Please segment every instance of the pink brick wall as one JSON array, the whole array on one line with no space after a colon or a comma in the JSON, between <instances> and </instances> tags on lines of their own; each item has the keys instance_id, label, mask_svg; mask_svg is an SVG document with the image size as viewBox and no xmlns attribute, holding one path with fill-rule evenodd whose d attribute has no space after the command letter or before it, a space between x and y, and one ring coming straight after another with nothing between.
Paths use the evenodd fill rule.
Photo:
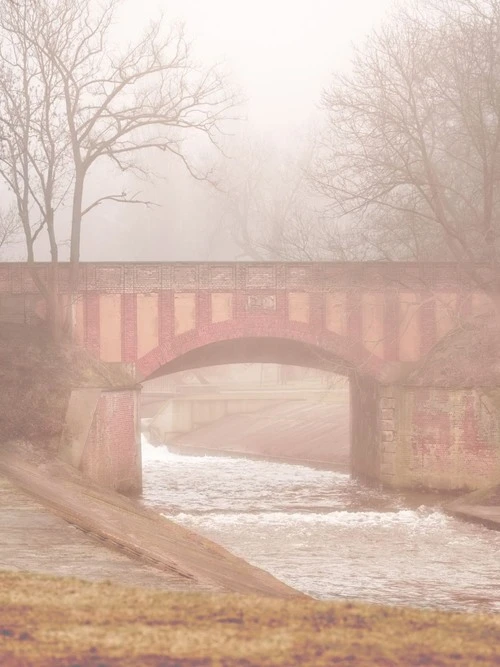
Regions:
<instances>
[{"instance_id":1,"label":"pink brick wall","mask_svg":"<svg viewBox=\"0 0 500 667\"><path fill-rule=\"evenodd\" d=\"M87 477L99 485L124 493L133 493L140 492L142 485L142 471L140 441L140 435L138 429L138 390L128 389L124 390L103 391L99 398L83 453L80 468Z\"/></svg>"}]
</instances>

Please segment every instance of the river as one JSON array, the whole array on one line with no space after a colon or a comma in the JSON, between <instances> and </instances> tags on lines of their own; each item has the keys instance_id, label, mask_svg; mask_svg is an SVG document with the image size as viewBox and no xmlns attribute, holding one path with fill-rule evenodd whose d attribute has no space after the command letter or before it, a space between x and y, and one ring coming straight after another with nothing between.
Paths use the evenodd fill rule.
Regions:
<instances>
[{"instance_id":1,"label":"river","mask_svg":"<svg viewBox=\"0 0 500 667\"><path fill-rule=\"evenodd\" d=\"M286 583L316 598L354 599L378 603L468 611L500 612L500 533L450 517L441 510L437 500L425 502L365 486L342 473L296 465L238 458L182 455L169 452L166 446L151 446L143 436L144 503L183 525L219 543L251 563L268 571Z\"/></svg>"}]
</instances>

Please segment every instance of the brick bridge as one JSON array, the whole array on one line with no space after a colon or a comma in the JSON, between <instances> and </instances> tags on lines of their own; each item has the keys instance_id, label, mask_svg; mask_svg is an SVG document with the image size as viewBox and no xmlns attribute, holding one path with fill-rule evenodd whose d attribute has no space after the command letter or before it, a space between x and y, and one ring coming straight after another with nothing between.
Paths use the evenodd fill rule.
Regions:
<instances>
[{"instance_id":1,"label":"brick bridge","mask_svg":"<svg viewBox=\"0 0 500 667\"><path fill-rule=\"evenodd\" d=\"M101 361L128 364L139 380L193 367L235 362L268 361L324 368L351 376L352 454L353 471L396 486L476 487L491 473L492 456L471 466L471 456L465 457L462 428L479 439L470 432L481 398L445 390L434 402L409 390L400 396L405 374L447 333L469 318L492 308L490 300L467 281L455 264L373 263L82 263L78 294L70 304L66 287L70 268L61 264L59 278L60 299L72 309L76 339ZM43 306L26 264L0 264L0 320L32 321L43 316ZM458 422L449 423L449 433L443 434L441 414L448 414L455 409ZM419 447L419 439L426 442L426 456ZM46 274L48 266L40 264L36 270ZM496 414L488 429L497 428ZM452 465L457 469L451 479L449 471Z\"/></svg>"}]
</instances>

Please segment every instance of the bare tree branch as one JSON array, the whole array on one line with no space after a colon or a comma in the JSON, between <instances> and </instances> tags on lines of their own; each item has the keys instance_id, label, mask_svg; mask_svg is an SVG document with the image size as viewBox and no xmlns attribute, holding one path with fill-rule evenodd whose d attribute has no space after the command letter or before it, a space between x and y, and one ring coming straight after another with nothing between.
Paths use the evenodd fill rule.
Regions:
<instances>
[{"instance_id":1,"label":"bare tree branch","mask_svg":"<svg viewBox=\"0 0 500 667\"><path fill-rule=\"evenodd\" d=\"M350 252L364 258L435 260L447 258L460 263L481 288L496 293L500 287L500 4L495 0L420 0L395 10L391 18L356 51L349 74L335 76L331 85L323 94L322 105L328 119L310 174L311 184L329 200L329 213L333 220L349 217L351 233L348 237L337 236L339 247L351 243ZM480 262L490 265L489 278L471 267Z\"/></svg>"},{"instance_id":2,"label":"bare tree branch","mask_svg":"<svg viewBox=\"0 0 500 667\"><path fill-rule=\"evenodd\" d=\"M71 289L77 288L83 218L104 202L153 204L124 192L116 194L116 185L93 201L86 201L88 180L96 163L106 161L122 170L144 171L139 162L139 155L152 150L170 153L180 160L194 178L210 180L211 174L197 170L186 141L191 136L203 136L212 145L218 145L226 120L232 116L238 100L231 90L227 79L218 67L200 67L194 60L182 25L167 23L163 16L152 22L141 37L120 52L112 40L112 28L122 0L105 0L104 4L90 0L25 0L19 3L4 3L0 15L0 176L13 192L26 243L28 262L34 263L35 243L43 231L47 231L53 264L59 260L55 217L69 207L71 222L70 249ZM39 283L40 290L48 296L47 287Z\"/></svg>"},{"instance_id":3,"label":"bare tree branch","mask_svg":"<svg viewBox=\"0 0 500 667\"><path fill-rule=\"evenodd\" d=\"M119 203L132 204L138 204L143 205L149 208L153 206L158 206L158 204L148 200L143 200L137 199L138 194L128 197L126 193L122 191L122 193L114 195L109 195L103 196L97 199L85 208L82 212L82 217L101 204L106 201L110 201Z\"/></svg>"}]
</instances>

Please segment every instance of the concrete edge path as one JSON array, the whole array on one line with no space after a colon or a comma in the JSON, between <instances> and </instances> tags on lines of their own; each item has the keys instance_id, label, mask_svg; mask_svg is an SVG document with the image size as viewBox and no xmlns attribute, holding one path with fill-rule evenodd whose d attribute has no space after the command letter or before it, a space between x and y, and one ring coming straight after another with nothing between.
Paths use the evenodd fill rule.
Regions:
<instances>
[{"instance_id":1,"label":"concrete edge path","mask_svg":"<svg viewBox=\"0 0 500 667\"><path fill-rule=\"evenodd\" d=\"M444 509L458 518L482 524L491 529L500 530L500 485L496 484L492 486L471 491L453 500L445 505Z\"/></svg>"},{"instance_id":2,"label":"concrete edge path","mask_svg":"<svg viewBox=\"0 0 500 667\"><path fill-rule=\"evenodd\" d=\"M171 573L204 587L208 586L216 591L275 596L287 598L307 596L286 585L265 571L251 565L220 546L175 523L121 495L86 483L75 471L60 463L36 466L13 454L0 453L0 472L30 495L36 497L39 501L68 522L95 536L107 540L124 552Z\"/></svg>"},{"instance_id":3,"label":"concrete edge path","mask_svg":"<svg viewBox=\"0 0 500 667\"><path fill-rule=\"evenodd\" d=\"M491 529L500 530L500 506L492 506L476 504L468 504L459 500L450 503L444 507L445 510L455 516L462 519L482 524Z\"/></svg>"}]
</instances>

